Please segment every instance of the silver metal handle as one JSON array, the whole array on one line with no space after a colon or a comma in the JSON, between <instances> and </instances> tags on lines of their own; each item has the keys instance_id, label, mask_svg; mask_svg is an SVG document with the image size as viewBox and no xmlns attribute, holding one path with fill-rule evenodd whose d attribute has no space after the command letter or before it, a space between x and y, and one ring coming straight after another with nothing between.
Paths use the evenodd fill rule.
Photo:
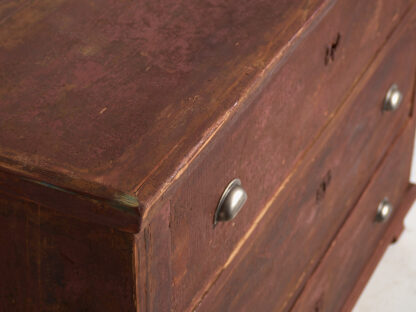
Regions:
<instances>
[{"instance_id":1,"label":"silver metal handle","mask_svg":"<svg viewBox=\"0 0 416 312\"><path fill-rule=\"evenodd\" d=\"M377 212L376 221L382 223L388 220L391 215L393 211L393 206L386 197L380 203L377 209Z\"/></svg>"},{"instance_id":2,"label":"silver metal handle","mask_svg":"<svg viewBox=\"0 0 416 312\"><path fill-rule=\"evenodd\" d=\"M245 203L247 199L247 194L241 185L241 181L239 179L235 179L231 181L224 191L218 204L215 214L214 221L214 226L218 222L222 222L231 220L235 218Z\"/></svg>"},{"instance_id":3,"label":"silver metal handle","mask_svg":"<svg viewBox=\"0 0 416 312\"><path fill-rule=\"evenodd\" d=\"M403 95L396 84L393 84L388 91L385 98L384 103L383 109L386 111L394 111L398 109L403 99Z\"/></svg>"}]
</instances>

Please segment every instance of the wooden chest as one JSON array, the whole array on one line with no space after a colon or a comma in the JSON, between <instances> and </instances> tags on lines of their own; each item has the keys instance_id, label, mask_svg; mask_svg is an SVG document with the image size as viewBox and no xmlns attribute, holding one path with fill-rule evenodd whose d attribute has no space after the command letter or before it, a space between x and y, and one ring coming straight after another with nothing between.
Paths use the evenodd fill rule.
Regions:
<instances>
[{"instance_id":1,"label":"wooden chest","mask_svg":"<svg viewBox=\"0 0 416 312\"><path fill-rule=\"evenodd\" d=\"M300 0L290 1L100 0L4 0L0 2L0 251L0 311L350 311L386 247L400 236L404 216L415 198L416 191L409 181L415 126L414 108L416 93L416 5L414 0Z\"/></svg>"}]
</instances>

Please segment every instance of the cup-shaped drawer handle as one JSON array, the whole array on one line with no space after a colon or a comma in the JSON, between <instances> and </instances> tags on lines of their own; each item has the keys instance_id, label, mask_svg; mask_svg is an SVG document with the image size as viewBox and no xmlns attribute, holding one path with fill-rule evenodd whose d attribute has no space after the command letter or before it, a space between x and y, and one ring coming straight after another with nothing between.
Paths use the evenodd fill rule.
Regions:
<instances>
[{"instance_id":1,"label":"cup-shaped drawer handle","mask_svg":"<svg viewBox=\"0 0 416 312\"><path fill-rule=\"evenodd\" d=\"M231 181L224 191L218 204L215 214L214 221L214 226L218 222L222 222L231 220L237 216L241 209L244 205L247 199L247 193L243 188L239 179L235 179Z\"/></svg>"},{"instance_id":2,"label":"cup-shaped drawer handle","mask_svg":"<svg viewBox=\"0 0 416 312\"><path fill-rule=\"evenodd\" d=\"M403 95L396 84L393 84L388 91L384 100L384 104L383 109L386 111L394 111L398 109L403 99Z\"/></svg>"},{"instance_id":3,"label":"cup-shaped drawer handle","mask_svg":"<svg viewBox=\"0 0 416 312\"><path fill-rule=\"evenodd\" d=\"M393 206L386 197L380 203L377 209L376 221L381 223L387 221L391 215L393 211Z\"/></svg>"}]
</instances>

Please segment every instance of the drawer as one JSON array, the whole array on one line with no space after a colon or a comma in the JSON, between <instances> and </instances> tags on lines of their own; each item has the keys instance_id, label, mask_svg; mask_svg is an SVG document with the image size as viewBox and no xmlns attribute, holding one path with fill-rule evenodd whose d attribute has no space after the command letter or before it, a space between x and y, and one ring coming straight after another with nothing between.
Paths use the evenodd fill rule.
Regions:
<instances>
[{"instance_id":1,"label":"drawer","mask_svg":"<svg viewBox=\"0 0 416 312\"><path fill-rule=\"evenodd\" d=\"M376 173L343 227L331 244L329 249L306 285L295 305L293 311L299 311L303 312L310 311L318 312L327 311L341 311L346 301L360 277L366 265L370 261L371 257L391 220L395 219L397 210L409 183L409 177L412 154L414 134L415 130L413 121L397 141ZM393 213L383 222L378 216L377 211L380 204L385 198L392 205Z\"/></svg>"},{"instance_id":2,"label":"drawer","mask_svg":"<svg viewBox=\"0 0 416 312\"><path fill-rule=\"evenodd\" d=\"M220 273L232 253L249 230L278 187L283 185L323 129L333 117L376 53L385 42L391 31L408 8L409 1L361 1L335 0L314 25L310 25L299 42L290 46L287 59L281 61L268 71L267 77L262 77L266 82L259 88L258 95L229 116L224 116L224 124L184 173L181 180L166 196L171 202L172 263L174 308L181 311L193 305ZM248 201L236 219L228 224L220 224L213 229L213 218L218 201L227 184L236 177L240 178L244 187L248 192ZM393 116L382 116L376 107L365 106L361 114L376 114L371 118L382 118L381 123L387 123L396 118L403 118L405 108ZM400 86L406 93L410 86L409 69L407 65ZM378 101L391 82L386 76L386 81L379 81ZM200 265L202 259L210 259ZM376 128L380 125L370 125Z\"/></svg>"},{"instance_id":3,"label":"drawer","mask_svg":"<svg viewBox=\"0 0 416 312\"><path fill-rule=\"evenodd\" d=\"M415 68L414 25L394 41L389 42L387 48L382 50L345 103L339 110L317 141L282 186L278 188L262 209L237 246L206 293L201 302L196 304L201 311L254 311L261 307L263 311L285 311L289 309L303 286L358 199L391 144L408 120L411 109L411 97ZM397 83L404 92L404 100L399 109L393 112L382 111L382 105L386 92L393 83ZM216 235L222 235L218 245L228 247L228 234L231 238L240 221L238 216L234 224L223 224L223 231ZM216 255L208 256L202 252L205 257L195 261L201 271ZM252 202L242 212L259 207ZM250 197L250 188L246 189ZM224 253L229 249L224 249L220 251Z\"/></svg>"}]
</instances>

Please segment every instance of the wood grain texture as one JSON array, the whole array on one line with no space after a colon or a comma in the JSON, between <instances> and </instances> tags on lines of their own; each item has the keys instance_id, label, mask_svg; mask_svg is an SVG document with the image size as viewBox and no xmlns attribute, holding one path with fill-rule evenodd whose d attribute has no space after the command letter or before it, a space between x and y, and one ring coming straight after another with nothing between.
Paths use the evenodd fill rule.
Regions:
<instances>
[{"instance_id":1,"label":"wood grain texture","mask_svg":"<svg viewBox=\"0 0 416 312\"><path fill-rule=\"evenodd\" d=\"M378 56L363 78L360 85L355 88L349 98L292 175L283 188L278 188L261 213L256 219L227 261L220 269L204 298L197 306L198 311L251 311L257 309L285 311L289 309L349 212L355 204L381 159L405 122L409 119L415 66L415 40L409 40L414 34L414 21L409 15L403 27L396 32L386 48ZM392 114L382 113L381 108L385 92L394 81L404 88L406 96L401 110Z\"/></svg>"},{"instance_id":2,"label":"wood grain texture","mask_svg":"<svg viewBox=\"0 0 416 312\"><path fill-rule=\"evenodd\" d=\"M395 243L399 239L404 227L403 221L407 213L412 206L416 199L416 186L412 184L409 184L398 209L392 221L389 225L383 236L379 241L377 247L369 260L365 266L361 274L359 279L355 285L347 300L342 308L341 312L348 312L352 310L360 295L384 253L391 243Z\"/></svg>"},{"instance_id":3,"label":"wood grain texture","mask_svg":"<svg viewBox=\"0 0 416 312\"><path fill-rule=\"evenodd\" d=\"M0 126L0 167L41 182L76 193L89 194L104 201L120 201L124 205L124 199L139 210L145 226L153 214L150 209L187 169L216 133L232 116L250 107L253 97L259 94L300 43L338 1L332 0L260 1L202 2L165 0L159 3L144 1L49 1L7 0L0 3ZM322 45L301 58L318 57L319 61L311 64L326 64L327 70L320 84L330 83L344 65L344 76L353 81L388 34L412 0L387 1L375 0L356 6L337 4L353 16L372 15L365 25L360 18L350 19L348 23L342 22L343 18L334 18L323 27L326 36L317 35L314 41ZM286 100L285 94L303 94L325 103L343 93L336 89L331 93L312 95L306 91L317 90L305 83L304 77L293 77L294 83L275 101ZM348 68L345 56L356 54L361 49L354 66ZM289 74L280 76L284 83L293 71L297 76L300 71L287 69ZM361 41L354 46L353 41L359 30ZM320 113L329 116L332 109L324 107ZM355 24L357 32L348 31ZM339 45L335 44L340 33Z\"/></svg>"},{"instance_id":4,"label":"wood grain texture","mask_svg":"<svg viewBox=\"0 0 416 312\"><path fill-rule=\"evenodd\" d=\"M133 235L124 233L96 224L90 224L56 215L53 211L37 204L1 194L0 199L0 273L1 277L0 290L0 311L136 311L135 300L135 286L133 266Z\"/></svg>"},{"instance_id":5,"label":"wood grain texture","mask_svg":"<svg viewBox=\"0 0 416 312\"><path fill-rule=\"evenodd\" d=\"M407 125L404 134L400 136L389 151L381 166L378 170L340 231L332 242L330 247L307 283L295 305L292 311L307 312L341 311L346 301L360 277L364 268L370 259L388 227L400 213L399 209L401 201L407 189L412 158L414 136L415 130L413 121ZM393 204L395 210L389 221L385 223L376 222L377 207L385 197Z\"/></svg>"},{"instance_id":6,"label":"wood grain texture","mask_svg":"<svg viewBox=\"0 0 416 312\"><path fill-rule=\"evenodd\" d=\"M172 291L171 256L170 217L170 210L169 203L166 203L164 207L160 211L153 219L151 223L139 234L135 235L135 258L136 280L137 304L138 311L171 311Z\"/></svg>"},{"instance_id":7,"label":"wood grain texture","mask_svg":"<svg viewBox=\"0 0 416 312\"><path fill-rule=\"evenodd\" d=\"M305 0L283 1L266 0L194 1L38 0L2 0L0 10L0 251L11 251L1 258L0 310L79 311L220 311L289 310L390 146L411 114L411 91L414 86L415 17L414 0ZM212 226L214 210L225 185L235 177L240 177L250 197L240 216L231 223ZM405 101L396 113L381 113L383 95L394 81L405 94Z\"/></svg>"},{"instance_id":8,"label":"wood grain texture","mask_svg":"<svg viewBox=\"0 0 416 312\"><path fill-rule=\"evenodd\" d=\"M128 206L117 200L108 200L74 192L69 190L58 188L52 185L20 176L10 172L0 170L0 194L3 193L22 198L54 210L54 213L78 220L91 222L112 227L126 232L136 233L140 230L141 218L139 208Z\"/></svg>"},{"instance_id":9,"label":"wood grain texture","mask_svg":"<svg viewBox=\"0 0 416 312\"><path fill-rule=\"evenodd\" d=\"M279 186L284 185L285 180L310 148L326 125L334 116L357 79L367 68L367 64L389 35L389 31L406 8L406 2L399 3L366 1L339 1L301 43L282 67L278 69L267 85L248 108L235 114L189 168L172 192L172 226L174 290L177 310L184 310L188 298L199 298L214 280L242 238L253 227L253 222ZM220 224L213 230L212 219L218 200L226 185L235 177L241 179L248 194L248 200L244 208L232 224ZM336 41L337 34L341 34L330 64L325 64L326 48ZM192 265L201 259L211 259L201 267ZM363 36L363 30L370 33L377 27L377 35ZM405 88L410 88L409 76L403 76ZM380 102L384 89L379 94ZM352 12L346 17L345 12ZM357 54L357 49L363 52Z\"/></svg>"},{"instance_id":10,"label":"wood grain texture","mask_svg":"<svg viewBox=\"0 0 416 312\"><path fill-rule=\"evenodd\" d=\"M187 157L198 149L198 145L234 105L243 101L255 81L261 79L268 64L292 40L321 5L328 6L332 1L316 0L276 1L272 0L252 1L173 1L63 0L55 1L3 0L0 5L0 138L2 166L15 168L34 178L65 188L96 193L112 199L114 189L132 195L138 192L143 203L175 175ZM109 188L102 193L102 185Z\"/></svg>"}]
</instances>

